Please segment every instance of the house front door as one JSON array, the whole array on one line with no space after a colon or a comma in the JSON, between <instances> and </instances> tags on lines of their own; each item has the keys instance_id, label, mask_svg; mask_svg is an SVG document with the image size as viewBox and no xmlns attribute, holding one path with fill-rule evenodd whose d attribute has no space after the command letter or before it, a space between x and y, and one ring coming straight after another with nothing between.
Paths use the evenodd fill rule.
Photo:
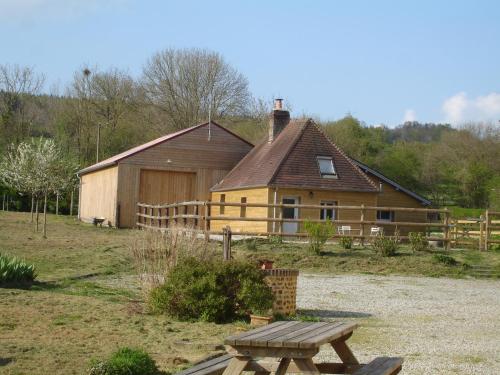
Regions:
<instances>
[{"instance_id":1,"label":"house front door","mask_svg":"<svg viewBox=\"0 0 500 375\"><path fill-rule=\"evenodd\" d=\"M298 207L293 208L291 207L284 207L283 210L283 219L298 219L299 215L299 211ZM283 233L298 233L298 222L283 222ZM299 197L283 197L282 204L287 204L294 205L299 204Z\"/></svg>"}]
</instances>

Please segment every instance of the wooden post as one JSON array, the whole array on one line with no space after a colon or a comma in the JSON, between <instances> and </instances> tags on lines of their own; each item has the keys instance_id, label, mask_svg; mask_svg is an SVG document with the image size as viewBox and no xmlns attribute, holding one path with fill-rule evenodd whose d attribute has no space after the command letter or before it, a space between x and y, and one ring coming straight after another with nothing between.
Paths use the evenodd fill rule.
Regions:
<instances>
[{"instance_id":1,"label":"wooden post","mask_svg":"<svg viewBox=\"0 0 500 375\"><path fill-rule=\"evenodd\" d=\"M490 219L489 210L486 210L485 215L485 230L484 249L486 251L488 251L489 245L488 243L489 239L490 229L489 227L490 223Z\"/></svg>"},{"instance_id":2,"label":"wooden post","mask_svg":"<svg viewBox=\"0 0 500 375\"><path fill-rule=\"evenodd\" d=\"M59 214L59 195L57 192L56 197L56 209L55 207L56 212L56 216L60 215Z\"/></svg>"},{"instance_id":3,"label":"wooden post","mask_svg":"<svg viewBox=\"0 0 500 375\"><path fill-rule=\"evenodd\" d=\"M363 203L361 206L361 215L360 219L361 223L360 231L361 241L361 245L364 246L364 229L365 211L365 207Z\"/></svg>"},{"instance_id":4,"label":"wooden post","mask_svg":"<svg viewBox=\"0 0 500 375\"><path fill-rule=\"evenodd\" d=\"M482 215L480 215L479 228L479 251L485 250L484 249L484 230L483 232L484 226L484 216Z\"/></svg>"},{"instance_id":5,"label":"wooden post","mask_svg":"<svg viewBox=\"0 0 500 375\"><path fill-rule=\"evenodd\" d=\"M198 227L198 225L199 221L198 223L199 207L197 203L194 207L194 213L195 217L194 222L194 228L197 229Z\"/></svg>"},{"instance_id":6,"label":"wooden post","mask_svg":"<svg viewBox=\"0 0 500 375\"><path fill-rule=\"evenodd\" d=\"M165 227L167 228L169 227L170 211L169 207L167 207L166 210L166 216Z\"/></svg>"},{"instance_id":7,"label":"wooden post","mask_svg":"<svg viewBox=\"0 0 500 375\"><path fill-rule=\"evenodd\" d=\"M188 205L184 205L184 216L188 214ZM184 217L183 222L184 226L188 225L187 224L187 219L188 218Z\"/></svg>"},{"instance_id":8,"label":"wooden post","mask_svg":"<svg viewBox=\"0 0 500 375\"><path fill-rule=\"evenodd\" d=\"M204 228L205 240L208 241L209 241L209 236L210 226L209 217L211 212L210 207L211 209L210 202L211 201L208 201L204 202Z\"/></svg>"},{"instance_id":9,"label":"wooden post","mask_svg":"<svg viewBox=\"0 0 500 375\"><path fill-rule=\"evenodd\" d=\"M70 197L70 216L73 216L74 197L74 189L72 189Z\"/></svg>"},{"instance_id":10,"label":"wooden post","mask_svg":"<svg viewBox=\"0 0 500 375\"><path fill-rule=\"evenodd\" d=\"M282 234L283 230L283 208L284 207L280 206L279 223L279 231L280 235Z\"/></svg>"},{"instance_id":11,"label":"wooden post","mask_svg":"<svg viewBox=\"0 0 500 375\"><path fill-rule=\"evenodd\" d=\"M9 197L7 194L6 201L6 210L8 213L9 209Z\"/></svg>"},{"instance_id":12,"label":"wooden post","mask_svg":"<svg viewBox=\"0 0 500 375\"><path fill-rule=\"evenodd\" d=\"M177 219L178 213L178 206L176 206L178 205L174 206L174 221L176 225L178 222L178 217Z\"/></svg>"},{"instance_id":13,"label":"wooden post","mask_svg":"<svg viewBox=\"0 0 500 375\"><path fill-rule=\"evenodd\" d=\"M227 226L223 228L223 257L224 261L228 261L231 260L231 239L232 235L231 230L229 226Z\"/></svg>"},{"instance_id":14,"label":"wooden post","mask_svg":"<svg viewBox=\"0 0 500 375\"><path fill-rule=\"evenodd\" d=\"M445 224L444 231L445 250L450 250L450 225L450 214L447 207L446 209L445 207L445 211L444 224Z\"/></svg>"},{"instance_id":15,"label":"wooden post","mask_svg":"<svg viewBox=\"0 0 500 375\"><path fill-rule=\"evenodd\" d=\"M153 220L152 216L153 218L154 208L152 207L150 207L149 212L149 217L150 215L149 221L149 225L152 226L153 226Z\"/></svg>"},{"instance_id":16,"label":"wooden post","mask_svg":"<svg viewBox=\"0 0 500 375\"><path fill-rule=\"evenodd\" d=\"M162 227L161 222L162 218L161 220L161 209L162 208L158 207L158 213L157 211L158 218L158 222L157 224L160 229Z\"/></svg>"}]
</instances>

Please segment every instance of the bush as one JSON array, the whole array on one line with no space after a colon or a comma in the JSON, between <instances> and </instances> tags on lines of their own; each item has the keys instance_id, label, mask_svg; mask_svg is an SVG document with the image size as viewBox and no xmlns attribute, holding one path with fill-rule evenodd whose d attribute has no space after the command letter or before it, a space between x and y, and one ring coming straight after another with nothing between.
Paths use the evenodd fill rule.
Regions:
<instances>
[{"instance_id":1,"label":"bush","mask_svg":"<svg viewBox=\"0 0 500 375\"><path fill-rule=\"evenodd\" d=\"M36 276L36 271L34 265L25 262L15 257L12 257L0 254L0 284L16 284L31 283L35 280Z\"/></svg>"},{"instance_id":2,"label":"bush","mask_svg":"<svg viewBox=\"0 0 500 375\"><path fill-rule=\"evenodd\" d=\"M189 258L182 261L172 269L166 279L165 284L152 290L149 300L149 304L153 312L160 313L165 313L180 320L201 320L219 323L233 321L237 319L246 318L250 312L259 313L267 312L272 306L273 297L271 289L264 281L265 273L250 263L239 261L222 262L216 261L204 261L194 258Z\"/></svg>"},{"instance_id":3,"label":"bush","mask_svg":"<svg viewBox=\"0 0 500 375\"><path fill-rule=\"evenodd\" d=\"M271 235L273 236L269 236L269 243L272 245L281 245L283 242L283 237L278 235Z\"/></svg>"},{"instance_id":4,"label":"bush","mask_svg":"<svg viewBox=\"0 0 500 375\"><path fill-rule=\"evenodd\" d=\"M373 246L375 250L379 255L386 256L392 256L396 255L399 247L399 235L397 231L396 231L394 236L386 236L382 233L377 234L373 242Z\"/></svg>"},{"instance_id":5,"label":"bush","mask_svg":"<svg viewBox=\"0 0 500 375\"><path fill-rule=\"evenodd\" d=\"M447 255L441 254L435 254L434 253L433 258L436 262L442 263L449 266L454 266L458 264L458 262L452 257Z\"/></svg>"},{"instance_id":6,"label":"bush","mask_svg":"<svg viewBox=\"0 0 500 375\"><path fill-rule=\"evenodd\" d=\"M409 234L409 238L410 246L413 252L422 251L424 251L428 249L428 245L429 245L427 240L422 232L410 232Z\"/></svg>"},{"instance_id":7,"label":"bush","mask_svg":"<svg viewBox=\"0 0 500 375\"><path fill-rule=\"evenodd\" d=\"M317 223L309 221L304 222L304 228L308 235L309 245L309 249L316 254L320 254L327 240L332 236L334 231L332 224L328 222L322 223Z\"/></svg>"},{"instance_id":8,"label":"bush","mask_svg":"<svg viewBox=\"0 0 500 375\"><path fill-rule=\"evenodd\" d=\"M161 373L158 369L153 359L145 352L141 350L128 348L124 347L112 354L110 358L104 361L93 361L88 375L156 375Z\"/></svg>"},{"instance_id":9,"label":"bush","mask_svg":"<svg viewBox=\"0 0 500 375\"><path fill-rule=\"evenodd\" d=\"M247 250L252 251L256 251L257 249L257 240L254 238L246 240L246 246Z\"/></svg>"},{"instance_id":10,"label":"bush","mask_svg":"<svg viewBox=\"0 0 500 375\"><path fill-rule=\"evenodd\" d=\"M352 247L353 241L352 237L346 236L341 236L339 242L343 249L351 249Z\"/></svg>"}]
</instances>

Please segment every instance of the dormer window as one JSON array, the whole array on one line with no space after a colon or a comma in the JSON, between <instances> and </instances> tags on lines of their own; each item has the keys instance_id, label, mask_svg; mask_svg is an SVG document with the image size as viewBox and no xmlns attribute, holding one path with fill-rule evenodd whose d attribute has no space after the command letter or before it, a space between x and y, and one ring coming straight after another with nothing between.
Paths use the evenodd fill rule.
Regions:
<instances>
[{"instance_id":1,"label":"dormer window","mask_svg":"<svg viewBox=\"0 0 500 375\"><path fill-rule=\"evenodd\" d=\"M320 172L322 178L337 178L337 176L333 162L332 157L321 156L317 156L317 160Z\"/></svg>"}]
</instances>

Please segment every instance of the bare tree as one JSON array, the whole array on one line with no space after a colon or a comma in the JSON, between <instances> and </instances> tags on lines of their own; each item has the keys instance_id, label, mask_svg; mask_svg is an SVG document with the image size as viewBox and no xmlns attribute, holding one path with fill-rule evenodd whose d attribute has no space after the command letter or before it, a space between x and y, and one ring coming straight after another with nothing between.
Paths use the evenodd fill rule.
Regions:
<instances>
[{"instance_id":1,"label":"bare tree","mask_svg":"<svg viewBox=\"0 0 500 375\"><path fill-rule=\"evenodd\" d=\"M34 112L32 107L34 100L33 96L39 94L44 82L44 76L35 72L33 68L29 67L22 67L18 65L0 65L0 125L2 125L2 141L7 143L12 142L18 143L30 134L34 119Z\"/></svg>"},{"instance_id":2,"label":"bare tree","mask_svg":"<svg viewBox=\"0 0 500 375\"><path fill-rule=\"evenodd\" d=\"M250 100L247 79L240 73L226 62L220 54L206 50L194 49L177 50L173 49L167 49L157 53L148 61L143 70L142 86L147 100L163 112L171 128L175 130L184 128L207 119L210 111L213 118L221 118L225 116L244 113Z\"/></svg>"}]
</instances>

